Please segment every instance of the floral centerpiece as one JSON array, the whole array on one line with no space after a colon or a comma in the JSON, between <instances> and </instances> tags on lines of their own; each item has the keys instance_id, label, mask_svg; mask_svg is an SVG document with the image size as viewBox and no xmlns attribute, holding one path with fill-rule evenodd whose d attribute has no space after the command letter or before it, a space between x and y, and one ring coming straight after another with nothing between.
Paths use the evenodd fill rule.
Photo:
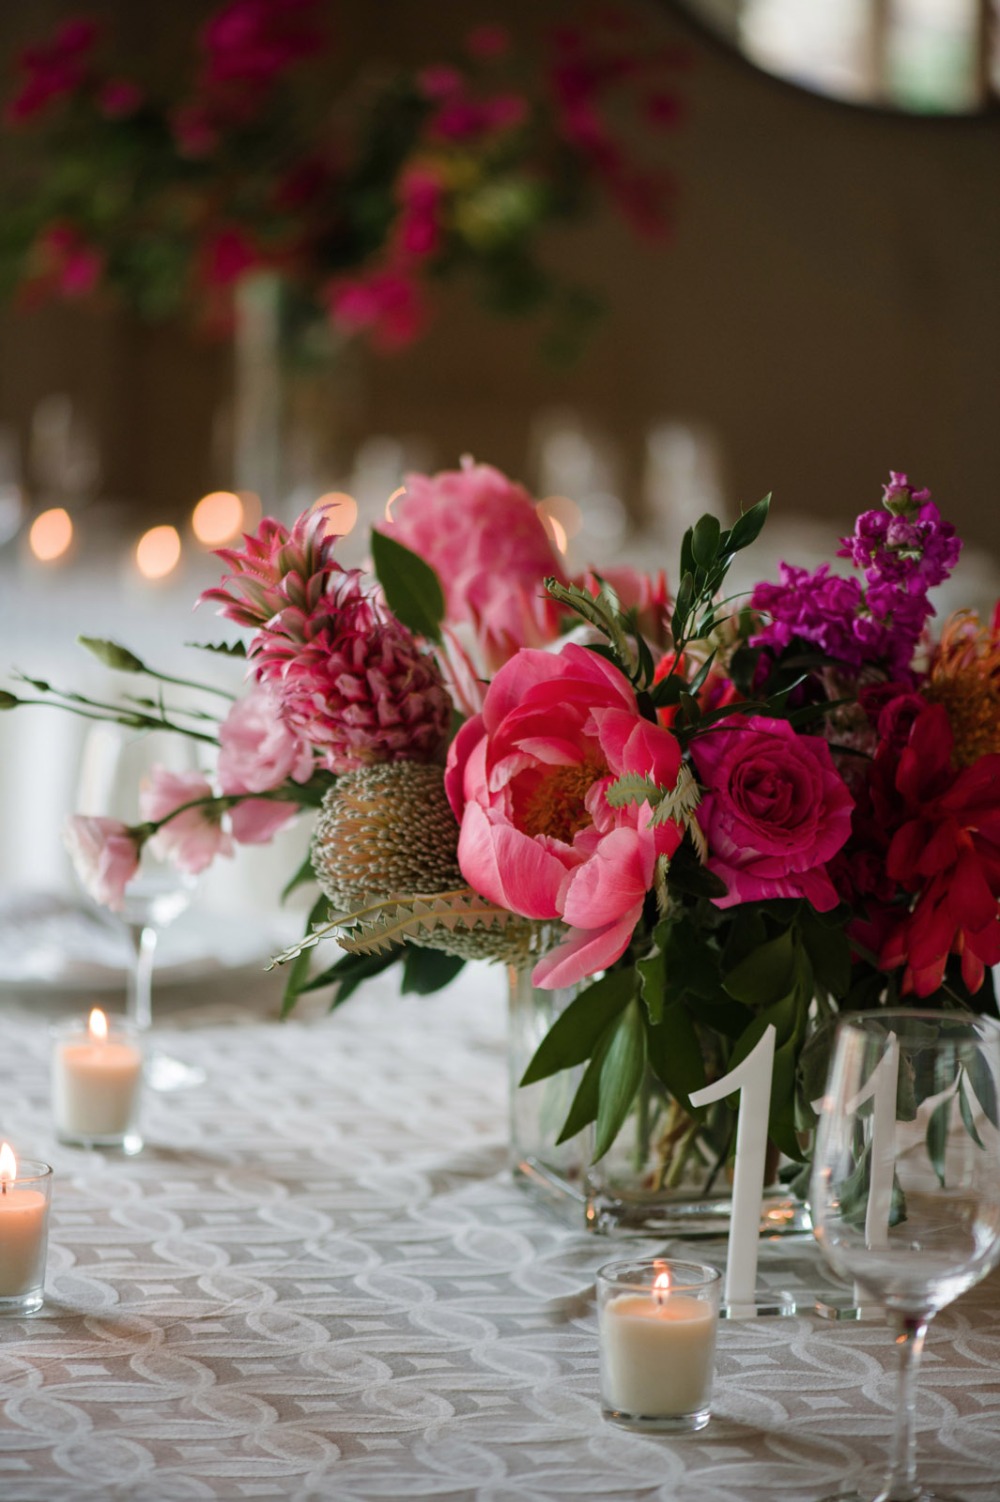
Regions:
<instances>
[{"instance_id":1,"label":"floral centerpiece","mask_svg":"<svg viewBox=\"0 0 1000 1502\"><path fill-rule=\"evenodd\" d=\"M627 141L640 121L646 140L678 120L677 73L684 59L651 34L640 11L615 11L546 32L536 53L497 24L475 24L452 56L431 55L408 62L367 61L351 46L329 0L226 0L202 21L165 87L136 65L135 54L85 16L71 18L19 55L0 130L5 206L0 232L0 291L30 305L50 297L116 300L153 319L193 309L203 326L226 328L235 285L254 272L278 273L297 293L305 314L323 312L341 336L358 335L384 351L417 339L433 318L437 285L455 276L475 286L482 304L501 313L546 315L552 349L569 354L601 304L590 288L567 283L547 267L541 244L549 227L580 219L602 194L644 235L663 236L670 224L673 182L655 148L641 161Z\"/></svg>"},{"instance_id":2,"label":"floral centerpiece","mask_svg":"<svg viewBox=\"0 0 1000 1502\"><path fill-rule=\"evenodd\" d=\"M931 637L931 590L955 568L961 543L928 494L893 473L880 507L863 512L840 551L846 573L788 566L737 601L724 596L727 569L765 525L767 498L726 528L708 515L686 534L672 595L664 579L611 568L569 579L527 492L490 467L467 462L459 472L409 477L393 518L371 536L375 580L336 562L337 537L322 509L302 515L291 529L268 519L238 547L219 552L226 576L202 597L250 638L223 650L245 658L249 684L214 728L207 710L168 699L176 682L114 643L82 640L114 669L159 680L157 696L129 694L118 705L62 692L27 677L0 707L42 702L218 743L215 772L152 780L133 826L71 818L69 839L83 880L100 903L119 903L145 841L153 840L193 872L240 843L264 841L304 808L316 817L310 859L288 885L314 880L319 890L302 943L288 951L287 1007L305 990L330 987L336 1005L370 975L401 960L404 987L424 992L447 982L468 958L499 958L563 1001L523 1077L528 1087L576 1071L560 1135L592 1132L590 1158L615 1164L623 1142L648 1194L695 1175L707 1191L732 1149L732 1117L725 1106L695 1109L690 1095L735 1068L771 1026L777 1035L768 1133L792 1171L807 1161L833 1018L840 1012L911 998L927 1005L997 1012L991 972L1000 954L1000 611L987 626L962 610ZM345 952L314 974L316 948L331 934Z\"/></svg>"}]
</instances>

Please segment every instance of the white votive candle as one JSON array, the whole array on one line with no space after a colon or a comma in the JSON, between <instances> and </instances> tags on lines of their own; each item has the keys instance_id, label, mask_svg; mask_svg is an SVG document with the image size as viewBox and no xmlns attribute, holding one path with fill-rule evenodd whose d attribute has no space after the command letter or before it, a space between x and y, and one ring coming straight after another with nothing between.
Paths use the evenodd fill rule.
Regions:
<instances>
[{"instance_id":1,"label":"white votive candle","mask_svg":"<svg viewBox=\"0 0 1000 1502\"><path fill-rule=\"evenodd\" d=\"M661 1429L701 1429L709 1420L721 1283L719 1271L698 1264L662 1260L612 1263L600 1269L597 1279L599 1322L602 1406L606 1416L637 1427Z\"/></svg>"},{"instance_id":2,"label":"white votive candle","mask_svg":"<svg viewBox=\"0 0 1000 1502\"><path fill-rule=\"evenodd\" d=\"M94 1009L86 1023L79 1021L56 1028L52 1062L52 1092L56 1131L61 1141L92 1146L121 1146L131 1153L141 1147L138 1126L143 1060L133 1027L120 1018L110 1025L102 1010Z\"/></svg>"},{"instance_id":3,"label":"white votive candle","mask_svg":"<svg viewBox=\"0 0 1000 1502\"><path fill-rule=\"evenodd\" d=\"M37 1310L42 1305L52 1169L46 1164L31 1160L18 1161L7 1143L0 1145L0 1314L26 1314Z\"/></svg>"}]
</instances>

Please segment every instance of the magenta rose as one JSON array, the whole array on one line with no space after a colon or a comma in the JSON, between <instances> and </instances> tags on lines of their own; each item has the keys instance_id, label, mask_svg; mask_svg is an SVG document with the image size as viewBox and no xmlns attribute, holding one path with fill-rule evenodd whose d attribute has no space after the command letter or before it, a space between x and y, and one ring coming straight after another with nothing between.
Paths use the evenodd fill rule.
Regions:
<instances>
[{"instance_id":1,"label":"magenta rose","mask_svg":"<svg viewBox=\"0 0 1000 1502\"><path fill-rule=\"evenodd\" d=\"M720 909L757 899L806 897L819 912L833 908L839 899L825 865L842 847L850 834L853 799L835 768L827 742L818 736L799 735L786 720L732 715L692 742L690 751L705 791L697 816L709 844L708 869L727 883L727 896L714 900Z\"/></svg>"},{"instance_id":2,"label":"magenta rose","mask_svg":"<svg viewBox=\"0 0 1000 1502\"><path fill-rule=\"evenodd\" d=\"M63 833L64 841L77 874L84 888L95 901L115 911L122 910L125 889L138 870L139 856L135 838L131 830L121 822L112 818L74 815L67 820Z\"/></svg>"},{"instance_id":3,"label":"magenta rose","mask_svg":"<svg viewBox=\"0 0 1000 1502\"><path fill-rule=\"evenodd\" d=\"M672 856L683 836L683 826L671 820L653 826L649 802L612 807L605 794L611 782L626 772L647 776L667 790L675 786L681 764L680 748L672 734L640 716L632 686L615 666L591 651L569 643L559 654L527 649L520 652L497 673L486 694L482 712L464 725L450 748L446 782L449 799L461 825L458 862L469 885L496 904L534 920L562 920L572 932L534 968L533 983L549 988L572 984L611 965L626 949L653 881L658 855Z\"/></svg>"}]
</instances>

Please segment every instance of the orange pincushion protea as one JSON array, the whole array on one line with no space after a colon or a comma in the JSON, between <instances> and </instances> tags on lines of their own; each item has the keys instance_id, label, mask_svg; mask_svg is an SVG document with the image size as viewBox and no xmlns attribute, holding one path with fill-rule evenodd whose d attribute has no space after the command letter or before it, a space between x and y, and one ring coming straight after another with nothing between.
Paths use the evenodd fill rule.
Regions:
<instances>
[{"instance_id":1,"label":"orange pincushion protea","mask_svg":"<svg viewBox=\"0 0 1000 1502\"><path fill-rule=\"evenodd\" d=\"M970 766L987 753L1000 753L1000 607L999 603L990 627L981 627L978 616L970 610L957 611L946 624L923 693L928 700L941 704L946 710L954 737L953 761L958 767Z\"/></svg>"}]
</instances>

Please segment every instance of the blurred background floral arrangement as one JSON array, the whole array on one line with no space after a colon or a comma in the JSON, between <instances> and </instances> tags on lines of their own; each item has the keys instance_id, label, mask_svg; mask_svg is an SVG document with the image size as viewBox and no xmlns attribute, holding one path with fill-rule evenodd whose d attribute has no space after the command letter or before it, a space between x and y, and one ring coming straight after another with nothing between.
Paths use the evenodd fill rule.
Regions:
<instances>
[{"instance_id":1,"label":"blurred background floral arrangement","mask_svg":"<svg viewBox=\"0 0 1000 1502\"><path fill-rule=\"evenodd\" d=\"M640 234L662 238L670 226L673 180L661 163L637 160L635 123L654 133L677 123L679 51L644 37L639 13L609 11L601 24L550 26L543 56L526 56L500 24L475 24L451 56L432 53L419 65L360 65L339 38L334 8L323 0L231 0L208 15L191 38L187 72L164 98L115 55L115 39L85 17L68 19L47 39L24 50L3 114L4 130L18 141L17 170L0 228L0 292L32 304L51 298L118 298L151 319L191 310L206 328L229 329L233 287L252 273L277 272L294 292L303 317L322 311L340 335L361 335L378 351L398 349L418 339L433 319L435 286L454 277L470 283L483 304L497 313L545 316L547 349L569 356L601 305L596 292L547 266L541 244L550 225L584 217L595 195L605 193Z\"/></svg>"}]
</instances>

